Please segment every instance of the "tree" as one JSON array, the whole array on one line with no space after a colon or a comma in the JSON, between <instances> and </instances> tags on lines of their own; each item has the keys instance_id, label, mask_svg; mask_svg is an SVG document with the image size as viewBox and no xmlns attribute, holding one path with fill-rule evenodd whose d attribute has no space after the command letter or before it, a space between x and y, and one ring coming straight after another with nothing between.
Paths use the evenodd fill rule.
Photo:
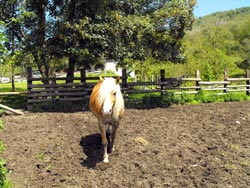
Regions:
<instances>
[{"instance_id":1,"label":"tree","mask_svg":"<svg viewBox=\"0 0 250 188\"><path fill-rule=\"evenodd\" d=\"M217 79L223 76L224 68L227 67L231 75L237 76L245 73L240 69L250 68L249 66L250 58L249 54L250 48L249 44L250 14L250 9L249 7L243 8L229 11L216 13L200 18L194 23L193 30L188 32L184 39L185 53L188 59L188 67L193 70L194 69L198 69L201 71L202 75L208 79ZM206 76L202 73L206 72Z\"/></svg>"},{"instance_id":2,"label":"tree","mask_svg":"<svg viewBox=\"0 0 250 188\"><path fill-rule=\"evenodd\" d=\"M6 4L6 9L0 11L1 14L3 18L3 21L6 23L4 28L2 28L5 33L8 40L8 41L5 42L6 49L7 47L9 51L9 54L6 54L5 59L5 64L9 66L10 66L11 72L10 70L11 74L12 90L13 91L15 91L14 77L15 67L15 60L18 54L19 54L18 51L19 46L18 46L16 38L15 39L16 32L15 28L17 25L18 20L17 17L19 14L17 10L17 4L7 1ZM8 15L7 13L8 11Z\"/></svg>"},{"instance_id":3,"label":"tree","mask_svg":"<svg viewBox=\"0 0 250 188\"><path fill-rule=\"evenodd\" d=\"M6 47L5 46L6 41L7 43L7 39L4 33L2 32L5 24L3 21L0 21L0 63L4 63L3 62L4 53L5 55L8 51Z\"/></svg>"},{"instance_id":4,"label":"tree","mask_svg":"<svg viewBox=\"0 0 250 188\"><path fill-rule=\"evenodd\" d=\"M33 0L17 1L0 0L2 11L0 14L6 21L12 20L13 16L9 14L8 10L13 6L17 7L14 12L18 15L13 18L23 15L19 22L15 22L16 25L14 35L24 47L23 49L26 54L31 53L34 57L36 63L43 76L48 77L53 72L51 63L53 59L60 57L68 57L69 61L68 68L68 77L72 77L76 65L81 66L92 64L101 57L112 58L118 61L122 66L126 66L125 58L141 60L150 57L162 60L169 60L175 62L182 62L185 60L182 55L181 40L184 35L186 30L190 29L194 20L192 11L195 4L195 0L142 0L135 1L131 0L122 1L100 0L74 0L70 1L66 0L45 0L37 1Z\"/></svg>"},{"instance_id":5,"label":"tree","mask_svg":"<svg viewBox=\"0 0 250 188\"><path fill-rule=\"evenodd\" d=\"M242 69L250 69L250 36L249 32L250 26L249 27L250 22L249 19L242 19L241 24L237 27L232 27L231 29L234 35L235 39L239 42L237 48L239 52L240 53L238 53L242 60L237 62L237 66Z\"/></svg>"}]
</instances>

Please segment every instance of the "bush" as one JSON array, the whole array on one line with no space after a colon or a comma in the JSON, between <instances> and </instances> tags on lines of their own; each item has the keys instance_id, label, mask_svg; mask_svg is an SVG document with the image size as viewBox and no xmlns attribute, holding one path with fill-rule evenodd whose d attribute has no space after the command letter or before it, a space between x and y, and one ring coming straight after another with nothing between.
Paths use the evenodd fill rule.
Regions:
<instances>
[{"instance_id":1,"label":"bush","mask_svg":"<svg viewBox=\"0 0 250 188\"><path fill-rule=\"evenodd\" d=\"M6 178L7 172L6 168L5 167L5 163L2 159L1 157L0 160L0 188L8 188L10 187L10 183L8 182ZM4 150L4 147L2 142L0 139L0 156ZM0 129L3 129L3 123L1 119L0 120Z\"/></svg>"},{"instance_id":2,"label":"bush","mask_svg":"<svg viewBox=\"0 0 250 188\"><path fill-rule=\"evenodd\" d=\"M162 101L160 96L159 95L155 95L151 94L152 95L147 95L142 98L142 103L144 108L152 108L161 107L162 105Z\"/></svg>"},{"instance_id":3,"label":"bush","mask_svg":"<svg viewBox=\"0 0 250 188\"><path fill-rule=\"evenodd\" d=\"M126 102L126 107L129 108L149 108L164 107L168 107L175 104L177 105L181 104L194 104L205 103L222 102L239 101L243 101L250 100L250 97L244 93L228 93L222 94L222 95L215 92L207 91L201 91L196 94L191 94L183 93L179 95L172 93L167 93L164 95L160 95L159 93L149 94L135 94L129 95L128 99ZM131 106L131 101L133 101L133 103Z\"/></svg>"},{"instance_id":4,"label":"bush","mask_svg":"<svg viewBox=\"0 0 250 188\"><path fill-rule=\"evenodd\" d=\"M22 109L26 109L27 105L27 96L25 95L6 95L4 96L0 96L0 103L4 105L6 105L12 108Z\"/></svg>"},{"instance_id":5,"label":"bush","mask_svg":"<svg viewBox=\"0 0 250 188\"><path fill-rule=\"evenodd\" d=\"M225 95L224 98L224 102L241 101L245 101L250 99L249 98L245 93L229 93Z\"/></svg>"},{"instance_id":6,"label":"bush","mask_svg":"<svg viewBox=\"0 0 250 188\"><path fill-rule=\"evenodd\" d=\"M199 91L195 96L195 100L200 103L208 103L215 102L216 100L216 96L214 95L210 95L203 91Z\"/></svg>"},{"instance_id":7,"label":"bush","mask_svg":"<svg viewBox=\"0 0 250 188\"><path fill-rule=\"evenodd\" d=\"M179 96L181 96L181 103L180 104L190 103L194 101L194 95L185 93L183 93Z\"/></svg>"},{"instance_id":8,"label":"bush","mask_svg":"<svg viewBox=\"0 0 250 188\"><path fill-rule=\"evenodd\" d=\"M0 188L5 188L6 186L6 177L7 171L5 167L3 166L5 165L4 161L0 158ZM0 140L0 155L3 151L3 144Z\"/></svg>"},{"instance_id":9,"label":"bush","mask_svg":"<svg viewBox=\"0 0 250 188\"><path fill-rule=\"evenodd\" d=\"M162 107L168 107L172 105L173 104L177 104L178 102L178 97L176 96L172 93L168 93L162 97Z\"/></svg>"}]
</instances>

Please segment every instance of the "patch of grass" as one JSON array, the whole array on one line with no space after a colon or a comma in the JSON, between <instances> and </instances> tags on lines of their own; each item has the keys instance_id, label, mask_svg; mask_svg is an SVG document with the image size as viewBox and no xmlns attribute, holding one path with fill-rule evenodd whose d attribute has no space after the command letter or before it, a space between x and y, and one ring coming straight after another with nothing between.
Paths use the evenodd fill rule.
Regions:
<instances>
[{"instance_id":1,"label":"patch of grass","mask_svg":"<svg viewBox=\"0 0 250 188\"><path fill-rule=\"evenodd\" d=\"M27 82L16 82L15 85L15 91L18 92L22 92L27 91ZM12 90L12 88L11 83L7 83L5 84L0 84L0 92L11 92Z\"/></svg>"},{"instance_id":2,"label":"patch of grass","mask_svg":"<svg viewBox=\"0 0 250 188\"><path fill-rule=\"evenodd\" d=\"M224 165L225 170L227 171L231 171L235 169L235 165L231 163L228 163Z\"/></svg>"}]
</instances>

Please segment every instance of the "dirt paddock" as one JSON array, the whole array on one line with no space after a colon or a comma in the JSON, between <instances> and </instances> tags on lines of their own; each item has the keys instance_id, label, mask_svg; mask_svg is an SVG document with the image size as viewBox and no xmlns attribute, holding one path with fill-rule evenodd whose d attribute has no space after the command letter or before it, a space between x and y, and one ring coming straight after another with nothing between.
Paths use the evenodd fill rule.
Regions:
<instances>
[{"instance_id":1,"label":"dirt paddock","mask_svg":"<svg viewBox=\"0 0 250 188\"><path fill-rule=\"evenodd\" d=\"M6 160L9 180L14 184L14 188L90 188L94 187L117 188L121 187L144 188L178 187L182 188L190 187L243 188L250 187L250 102L236 102L232 103L221 103L194 105L173 106L169 108L161 108L142 110L128 109L119 129L117 137L117 150L110 155L110 164L102 164L102 153L101 140L94 116L89 112L65 113L27 113L22 116L7 115L3 117L5 130L0 132L0 137L5 144L6 149L2 157Z\"/></svg>"}]
</instances>

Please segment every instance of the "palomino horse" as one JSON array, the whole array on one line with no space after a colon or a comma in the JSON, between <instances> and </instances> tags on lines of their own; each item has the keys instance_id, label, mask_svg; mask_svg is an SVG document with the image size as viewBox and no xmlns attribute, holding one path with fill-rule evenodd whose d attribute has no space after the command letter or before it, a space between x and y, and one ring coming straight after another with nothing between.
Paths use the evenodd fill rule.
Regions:
<instances>
[{"instance_id":1,"label":"palomino horse","mask_svg":"<svg viewBox=\"0 0 250 188\"><path fill-rule=\"evenodd\" d=\"M117 128L119 127L119 123L124 114L124 102L119 83L119 77L115 79L113 78L104 78L100 77L100 81L94 87L90 97L89 105L92 112L97 118L102 140L103 149L104 151L103 162L107 163L109 162L108 155L108 151L111 152L114 148L114 142L116 135Z\"/></svg>"}]
</instances>

